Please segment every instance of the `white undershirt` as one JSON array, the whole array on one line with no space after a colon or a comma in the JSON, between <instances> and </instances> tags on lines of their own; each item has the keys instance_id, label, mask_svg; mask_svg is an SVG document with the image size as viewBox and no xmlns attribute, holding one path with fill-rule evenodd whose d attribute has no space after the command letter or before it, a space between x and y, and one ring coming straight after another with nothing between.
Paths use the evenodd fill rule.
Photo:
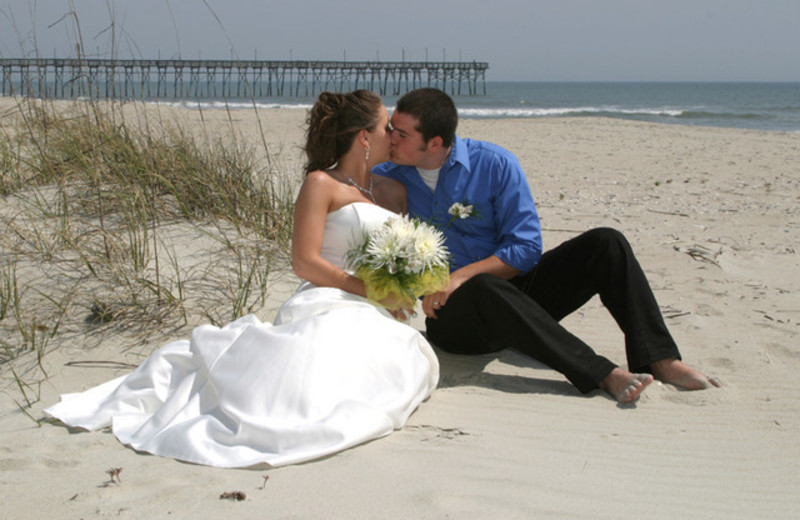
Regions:
<instances>
[{"instance_id":1,"label":"white undershirt","mask_svg":"<svg viewBox=\"0 0 800 520\"><path fill-rule=\"evenodd\" d=\"M440 169L441 168L437 168L432 170L428 170L417 167L417 170L425 183L432 191L436 191L435 190L438 180Z\"/></svg>"}]
</instances>

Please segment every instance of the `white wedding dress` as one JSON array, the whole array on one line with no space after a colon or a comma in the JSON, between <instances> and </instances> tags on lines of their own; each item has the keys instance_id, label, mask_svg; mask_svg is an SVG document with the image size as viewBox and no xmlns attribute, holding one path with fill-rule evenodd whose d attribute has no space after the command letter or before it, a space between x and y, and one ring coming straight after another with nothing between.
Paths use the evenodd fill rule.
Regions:
<instances>
[{"instance_id":1,"label":"white wedding dress","mask_svg":"<svg viewBox=\"0 0 800 520\"><path fill-rule=\"evenodd\" d=\"M360 297L338 289L317 287L306 281L280 309L274 325L248 315L220 328L209 325L197 327L189 340L175 341L154 352L133 372L78 394L63 395L61 402L44 411L68 425L94 430L110 426L119 440L137 450L184 461L220 467L242 467L265 463L274 466L297 463L324 456L388 434L403 425L418 405L430 395L438 382L439 366L433 351L421 334ZM343 268L345 252L362 229L377 226L393 214L370 203L352 203L327 215L322 257Z\"/></svg>"}]
</instances>

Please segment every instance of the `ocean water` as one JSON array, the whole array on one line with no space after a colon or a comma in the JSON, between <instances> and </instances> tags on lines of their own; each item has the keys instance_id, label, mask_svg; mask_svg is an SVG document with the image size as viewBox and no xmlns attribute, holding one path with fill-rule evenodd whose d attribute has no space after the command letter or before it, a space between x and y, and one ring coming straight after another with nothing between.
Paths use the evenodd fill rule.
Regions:
<instances>
[{"instance_id":1,"label":"ocean water","mask_svg":"<svg viewBox=\"0 0 800 520\"><path fill-rule=\"evenodd\" d=\"M444 88L453 96L462 118L520 118L575 117L605 117L673 124L730 127L776 131L800 132L800 83L688 83L668 82L646 83L624 82L490 82L485 83L486 95L459 95L452 89L458 85L450 83ZM152 83L132 84L130 93L127 85L117 82L111 94L115 97L189 106L225 106L232 109L252 109L254 103L263 108L284 107L305 109L312 105L322 86L297 83L295 94L282 97L248 96L249 87L238 84L227 91L227 97L217 96L227 90L221 83L205 83L198 97L178 98L171 79L159 85ZM108 85L98 80L91 89L83 84L85 91L95 89L100 97L108 96ZM29 95L36 95L39 89L55 92L53 85L39 86L31 83ZM384 102L391 110L398 96L384 96ZM348 89L356 87L350 84L338 87ZM478 87L479 92L483 92L482 82ZM388 91L393 90L393 84L388 84ZM468 87L462 83L463 92Z\"/></svg>"},{"instance_id":2,"label":"ocean water","mask_svg":"<svg viewBox=\"0 0 800 520\"><path fill-rule=\"evenodd\" d=\"M673 124L742 128L775 131L800 132L800 83L562 83L540 82L486 82L486 95L470 96L452 94L461 118L523 118L572 117L605 117ZM314 97L287 97L283 98L260 98L253 100L218 99L188 100L176 103L187 106L200 104L210 107L227 104L229 108L253 108L253 101L263 108L309 108L314 101ZM393 96L384 96L384 102L391 110L397 98Z\"/></svg>"},{"instance_id":3,"label":"ocean water","mask_svg":"<svg viewBox=\"0 0 800 520\"><path fill-rule=\"evenodd\" d=\"M800 131L800 83L489 83L485 98L457 98L462 117L606 117L676 124L729 127L796 132Z\"/></svg>"}]
</instances>

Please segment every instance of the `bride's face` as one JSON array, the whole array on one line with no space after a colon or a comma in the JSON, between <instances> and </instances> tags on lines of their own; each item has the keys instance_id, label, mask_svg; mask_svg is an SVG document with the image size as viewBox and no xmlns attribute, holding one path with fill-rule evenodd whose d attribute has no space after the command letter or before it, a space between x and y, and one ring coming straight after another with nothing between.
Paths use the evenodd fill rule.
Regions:
<instances>
[{"instance_id":1,"label":"bride's face","mask_svg":"<svg viewBox=\"0 0 800 520\"><path fill-rule=\"evenodd\" d=\"M391 129L387 109L381 105L379 118L375 128L372 132L369 132L370 153L370 163L374 164L378 164L389 160L389 155L391 144Z\"/></svg>"}]
</instances>

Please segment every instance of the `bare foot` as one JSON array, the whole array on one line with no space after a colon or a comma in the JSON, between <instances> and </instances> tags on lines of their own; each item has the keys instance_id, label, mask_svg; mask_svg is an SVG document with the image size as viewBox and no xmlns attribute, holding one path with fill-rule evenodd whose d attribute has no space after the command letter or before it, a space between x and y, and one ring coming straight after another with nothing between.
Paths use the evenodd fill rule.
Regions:
<instances>
[{"instance_id":1,"label":"bare foot","mask_svg":"<svg viewBox=\"0 0 800 520\"><path fill-rule=\"evenodd\" d=\"M686 390L700 390L720 386L719 380L713 378L709 378L700 372L675 358L668 358L651 364L651 369L655 378L665 383L669 383Z\"/></svg>"},{"instance_id":2,"label":"bare foot","mask_svg":"<svg viewBox=\"0 0 800 520\"><path fill-rule=\"evenodd\" d=\"M649 385L654 381L653 376L649 374L632 373L616 367L600 384L599 386L613 397L620 403L629 403L635 401L644 390Z\"/></svg>"}]
</instances>

